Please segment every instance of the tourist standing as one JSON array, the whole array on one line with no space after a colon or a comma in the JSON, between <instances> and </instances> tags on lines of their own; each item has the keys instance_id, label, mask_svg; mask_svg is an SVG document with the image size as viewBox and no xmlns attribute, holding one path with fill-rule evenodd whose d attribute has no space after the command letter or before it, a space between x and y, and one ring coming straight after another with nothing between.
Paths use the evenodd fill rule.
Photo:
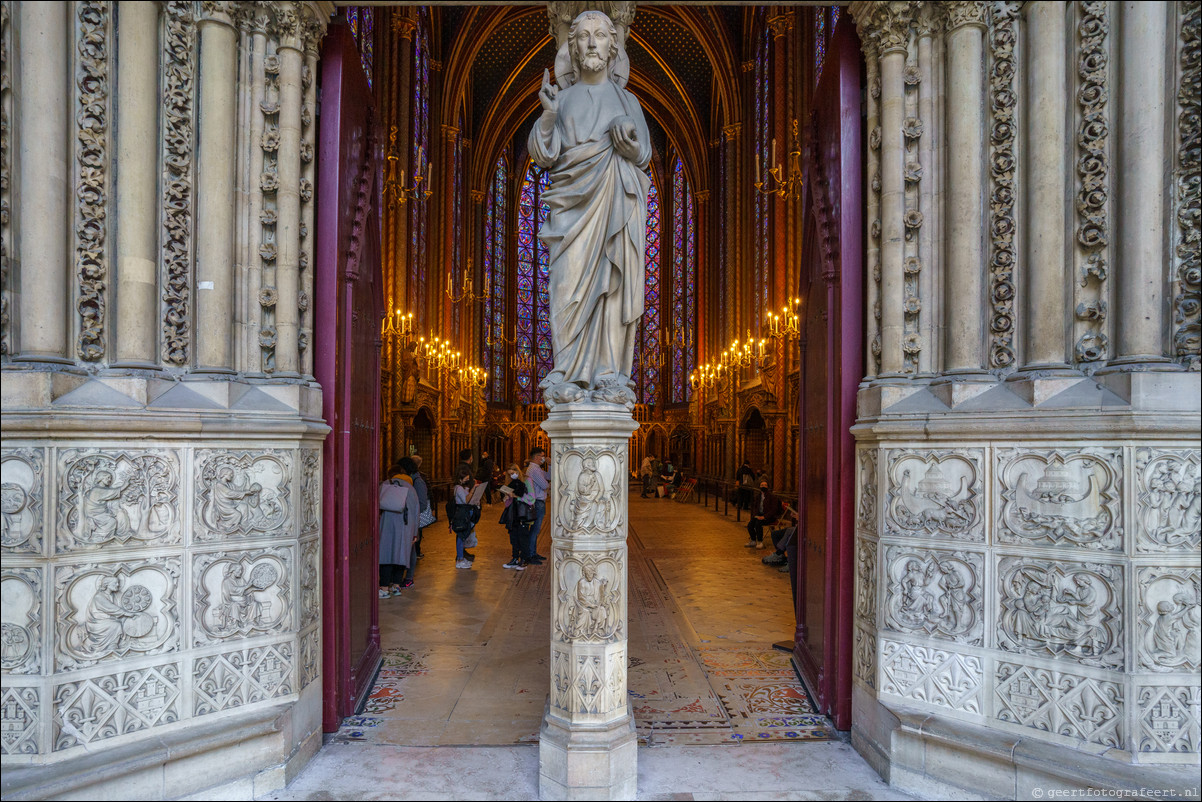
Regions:
<instances>
[{"instance_id":1,"label":"tourist standing","mask_svg":"<svg viewBox=\"0 0 1202 802\"><path fill-rule=\"evenodd\" d=\"M424 528L436 520L433 501L430 497L428 482L420 470L423 458L419 455L415 454L411 457L414 469L411 475L414 487L418 495L419 513L418 533L414 548L415 558L419 560L422 556L421 545L424 534ZM411 586L416 563L410 566L410 575L407 581Z\"/></svg>"},{"instance_id":2,"label":"tourist standing","mask_svg":"<svg viewBox=\"0 0 1202 802\"><path fill-rule=\"evenodd\" d=\"M493 477L495 470L494 462L488 451L482 451L476 475L477 482L486 484L484 499L486 503L490 505L493 503Z\"/></svg>"},{"instance_id":3,"label":"tourist standing","mask_svg":"<svg viewBox=\"0 0 1202 802\"><path fill-rule=\"evenodd\" d=\"M654 481L653 472L654 462L651 456L647 455L643 459L640 465L639 474L642 484L641 498L646 498L653 494L654 490Z\"/></svg>"},{"instance_id":4,"label":"tourist standing","mask_svg":"<svg viewBox=\"0 0 1202 802\"><path fill-rule=\"evenodd\" d=\"M736 472L737 493L736 498L736 510L750 510L754 492L755 478L756 474L750 465L749 460L745 460Z\"/></svg>"},{"instance_id":5,"label":"tourist standing","mask_svg":"<svg viewBox=\"0 0 1202 802\"><path fill-rule=\"evenodd\" d=\"M526 469L526 484L534 499L533 514L528 552L531 560L542 562L547 558L537 553L537 540L541 530L541 525L544 519L549 481L545 471L546 457L544 449L536 446L530 452L530 460Z\"/></svg>"},{"instance_id":6,"label":"tourist standing","mask_svg":"<svg viewBox=\"0 0 1202 802\"><path fill-rule=\"evenodd\" d=\"M474 527L479 515L478 508L469 503L475 483L470 466L461 466L457 470L454 491L455 507L450 517L450 525L456 541L456 558L455 567L459 569L471 569L472 561L466 554L467 543L474 533Z\"/></svg>"},{"instance_id":7,"label":"tourist standing","mask_svg":"<svg viewBox=\"0 0 1202 802\"><path fill-rule=\"evenodd\" d=\"M388 479L381 485L380 494L381 511L379 557L379 598L401 595L401 583L405 581L405 575L413 561L413 545L416 534L419 511L417 494L413 486L411 477L398 465L390 469Z\"/></svg>"},{"instance_id":8,"label":"tourist standing","mask_svg":"<svg viewBox=\"0 0 1202 802\"><path fill-rule=\"evenodd\" d=\"M530 532L532 521L532 500L520 468L517 464L513 463L507 468L504 485L505 506L500 519L510 536L511 550L511 560L502 566L507 569L524 570L526 565L542 563L533 559L529 550Z\"/></svg>"}]
</instances>

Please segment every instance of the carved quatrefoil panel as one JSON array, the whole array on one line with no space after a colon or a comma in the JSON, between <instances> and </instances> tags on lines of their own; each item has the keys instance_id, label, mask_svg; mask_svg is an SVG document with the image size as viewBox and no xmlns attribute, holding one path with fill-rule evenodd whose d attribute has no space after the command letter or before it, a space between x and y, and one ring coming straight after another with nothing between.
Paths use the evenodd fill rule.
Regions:
<instances>
[{"instance_id":1,"label":"carved quatrefoil panel","mask_svg":"<svg viewBox=\"0 0 1202 802\"><path fill-rule=\"evenodd\" d=\"M934 637L975 645L983 645L983 598L984 556L976 552L915 549L901 546L888 546L884 579L887 583L884 609L886 626L896 631Z\"/></svg>"},{"instance_id":2,"label":"carved quatrefoil panel","mask_svg":"<svg viewBox=\"0 0 1202 802\"><path fill-rule=\"evenodd\" d=\"M229 538L276 537L291 533L292 458L288 451L245 452L202 450L196 454L196 491L194 525L196 541L211 541Z\"/></svg>"},{"instance_id":3,"label":"carved quatrefoil panel","mask_svg":"<svg viewBox=\"0 0 1202 802\"><path fill-rule=\"evenodd\" d=\"M0 454L0 543L5 554L28 553L40 554L43 547L43 480L44 448L5 448Z\"/></svg>"},{"instance_id":4,"label":"carved quatrefoil panel","mask_svg":"<svg viewBox=\"0 0 1202 802\"><path fill-rule=\"evenodd\" d=\"M107 546L164 545L179 543L182 539L180 492L180 458L175 450L123 450L63 449L58 454L57 550L63 552L102 548Z\"/></svg>"},{"instance_id":5,"label":"carved quatrefoil panel","mask_svg":"<svg viewBox=\"0 0 1202 802\"><path fill-rule=\"evenodd\" d=\"M977 542L984 542L982 466L984 462L983 449L961 449L953 451L911 451L892 450L888 452L888 494L885 526L888 534L904 536L949 539Z\"/></svg>"},{"instance_id":6,"label":"carved quatrefoil panel","mask_svg":"<svg viewBox=\"0 0 1202 802\"><path fill-rule=\"evenodd\" d=\"M1023 557L1004 557L999 560L996 573L1000 596L996 635L998 647L1005 651L1048 657L1066 658L1086 665L1121 669L1125 665L1123 645L1123 566L1093 563L1067 563Z\"/></svg>"},{"instance_id":7,"label":"carved quatrefoil panel","mask_svg":"<svg viewBox=\"0 0 1202 802\"><path fill-rule=\"evenodd\" d=\"M1124 746L1125 716L1122 684L1035 666L999 662L996 669L995 692L997 701L996 718L1039 731L1115 748Z\"/></svg>"},{"instance_id":8,"label":"carved quatrefoil panel","mask_svg":"<svg viewBox=\"0 0 1202 802\"><path fill-rule=\"evenodd\" d=\"M561 642L578 642L611 643L625 638L624 624L627 613L625 579L624 548L601 552L574 552L563 549L554 549L557 582L552 612L554 637Z\"/></svg>"},{"instance_id":9,"label":"carved quatrefoil panel","mask_svg":"<svg viewBox=\"0 0 1202 802\"><path fill-rule=\"evenodd\" d=\"M1139 607L1139 625L1137 643L1140 667L1160 672L1179 671L1196 673L1202 664L1200 641L1202 629L1202 573L1196 566L1174 568L1138 567L1136 590Z\"/></svg>"},{"instance_id":10,"label":"carved quatrefoil panel","mask_svg":"<svg viewBox=\"0 0 1202 802\"><path fill-rule=\"evenodd\" d=\"M291 628L293 607L292 592L293 551L290 546L246 551L195 555L193 559L194 605L194 643L198 645Z\"/></svg>"},{"instance_id":11,"label":"carved quatrefoil panel","mask_svg":"<svg viewBox=\"0 0 1202 802\"><path fill-rule=\"evenodd\" d=\"M43 569L39 567L6 567L0 577L0 626L2 633L0 644L0 663L4 674L38 674L42 665L42 609Z\"/></svg>"},{"instance_id":12,"label":"carved quatrefoil panel","mask_svg":"<svg viewBox=\"0 0 1202 802\"><path fill-rule=\"evenodd\" d=\"M997 453L999 493L1002 503L997 538L999 542L1026 545L1075 546L1104 551L1120 551L1123 547L1121 499L1122 454L1119 448L1088 448L1076 451L1000 449Z\"/></svg>"},{"instance_id":13,"label":"carved quatrefoil panel","mask_svg":"<svg viewBox=\"0 0 1202 802\"><path fill-rule=\"evenodd\" d=\"M1135 457L1135 471L1136 479L1134 515L1138 534L1136 545L1139 552L1184 551L1197 551L1202 543L1202 457L1197 449L1166 449L1138 448Z\"/></svg>"},{"instance_id":14,"label":"carved quatrefoil panel","mask_svg":"<svg viewBox=\"0 0 1202 802\"><path fill-rule=\"evenodd\" d=\"M563 535L574 537L586 536L619 537L624 535L626 479L625 454L614 450L557 446L555 460L557 482L555 524Z\"/></svg>"}]
</instances>

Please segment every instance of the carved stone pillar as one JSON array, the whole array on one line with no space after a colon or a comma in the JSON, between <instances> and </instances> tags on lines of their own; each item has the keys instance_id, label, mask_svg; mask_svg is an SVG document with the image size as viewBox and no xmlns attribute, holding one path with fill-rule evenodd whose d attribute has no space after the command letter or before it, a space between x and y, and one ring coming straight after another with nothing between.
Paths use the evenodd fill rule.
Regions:
<instances>
[{"instance_id":1,"label":"carved stone pillar","mask_svg":"<svg viewBox=\"0 0 1202 802\"><path fill-rule=\"evenodd\" d=\"M276 226L277 253L276 260L276 288L280 300L275 309L275 322L277 341L275 352L275 375L287 377L299 375L299 311L295 301L299 292L299 257L301 214L301 168L303 44L303 24L296 9L282 6L277 9L276 27L280 38L277 53L279 61L279 148L277 155L279 185L276 195L278 218Z\"/></svg>"},{"instance_id":2,"label":"carved stone pillar","mask_svg":"<svg viewBox=\"0 0 1202 802\"><path fill-rule=\"evenodd\" d=\"M237 40L231 17L231 3L204 2L204 11L198 23L200 44L200 70L198 114L196 244L196 367L202 371L212 373L233 373L231 327L233 303L234 262L235 160L230 157L235 151Z\"/></svg>"},{"instance_id":3,"label":"carved stone pillar","mask_svg":"<svg viewBox=\"0 0 1202 802\"><path fill-rule=\"evenodd\" d=\"M62 228L69 224L69 148L68 129L73 91L69 71L70 57L67 50L71 43L70 4L21 2L14 15L18 36L14 37L19 74L16 111L18 175L17 202L18 237L16 266L19 277L19 361L68 362L70 358L68 343L68 238Z\"/></svg>"},{"instance_id":4,"label":"carved stone pillar","mask_svg":"<svg viewBox=\"0 0 1202 802\"><path fill-rule=\"evenodd\" d=\"M946 309L945 372L958 380L984 378L983 295L985 268L985 233L984 198L986 167L984 146L988 139L985 126L984 65L984 36L988 6L973 2L954 2L947 6L947 69L950 76L947 91L947 136Z\"/></svg>"},{"instance_id":5,"label":"carved stone pillar","mask_svg":"<svg viewBox=\"0 0 1202 802\"><path fill-rule=\"evenodd\" d=\"M1119 70L1118 158L1116 168L1123 180L1117 183L1118 208L1116 217L1123 232L1117 239L1117 324L1115 357L1109 367L1124 370L1144 370L1155 367L1176 369L1165 356L1166 313L1164 267L1168 260L1164 232L1167 105L1165 91L1168 3L1158 0L1124 4L1120 7Z\"/></svg>"},{"instance_id":6,"label":"carved stone pillar","mask_svg":"<svg viewBox=\"0 0 1202 802\"><path fill-rule=\"evenodd\" d=\"M116 189L116 268L117 272L115 364L123 366L152 367L157 365L157 325L158 221L156 212L158 179L157 160L146 155L156 153L158 118L158 7L154 4L133 3L119 7L119 37L117 45L117 84L122 100L117 109L116 140L116 157L121 170Z\"/></svg>"},{"instance_id":7,"label":"carved stone pillar","mask_svg":"<svg viewBox=\"0 0 1202 802\"><path fill-rule=\"evenodd\" d=\"M878 30L881 83L881 125L879 131L872 131L872 137L879 140L881 185L881 238L880 251L881 273L881 355L880 378L887 380L902 377L905 371L905 362L902 348L904 332L904 274L905 216L904 169L905 143L903 135L905 111L905 87L903 74L908 38L908 20L904 18L886 18L887 26Z\"/></svg>"},{"instance_id":8,"label":"carved stone pillar","mask_svg":"<svg viewBox=\"0 0 1202 802\"><path fill-rule=\"evenodd\" d=\"M638 425L622 405L597 403L557 405L542 426L551 439L552 464L550 496L552 593L551 690L540 734L540 796L544 799L634 799L637 774L637 735L627 691L627 530L628 442Z\"/></svg>"}]
</instances>

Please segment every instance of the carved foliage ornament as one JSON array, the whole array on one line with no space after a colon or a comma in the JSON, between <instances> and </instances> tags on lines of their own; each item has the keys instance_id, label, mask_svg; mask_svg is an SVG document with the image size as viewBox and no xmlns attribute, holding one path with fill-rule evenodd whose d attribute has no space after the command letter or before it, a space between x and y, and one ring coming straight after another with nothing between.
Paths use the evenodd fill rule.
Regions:
<instances>
[{"instance_id":1,"label":"carved foliage ornament","mask_svg":"<svg viewBox=\"0 0 1202 802\"><path fill-rule=\"evenodd\" d=\"M1140 448L1136 450L1136 506L1135 513L1139 535L1137 542L1137 551L1145 552L1175 549L1197 550L1202 541L1202 457L1198 450L1168 450Z\"/></svg>"},{"instance_id":2,"label":"carved foliage ornament","mask_svg":"<svg viewBox=\"0 0 1202 802\"><path fill-rule=\"evenodd\" d=\"M921 550L892 546L887 549L884 580L887 584L885 603L885 625L894 631L926 635L976 645L983 645L983 602L981 589L984 572L984 557L976 552Z\"/></svg>"},{"instance_id":3,"label":"carved foliage ornament","mask_svg":"<svg viewBox=\"0 0 1202 802\"><path fill-rule=\"evenodd\" d=\"M620 537L624 531L625 454L616 450L556 446L557 483L555 522L562 532L575 537L593 535L605 537Z\"/></svg>"},{"instance_id":4,"label":"carved foliage ornament","mask_svg":"<svg viewBox=\"0 0 1202 802\"><path fill-rule=\"evenodd\" d=\"M877 638L872 630L861 627L855 627L855 641L853 654L854 670L854 675L856 679L871 688L877 688L876 675Z\"/></svg>"},{"instance_id":5,"label":"carved foliage ornament","mask_svg":"<svg viewBox=\"0 0 1202 802\"><path fill-rule=\"evenodd\" d=\"M1197 3L1185 3L1178 6L1182 9L1180 70L1178 100L1180 110L1178 120L1178 159L1176 213L1178 236L1176 251L1178 261L1173 290L1174 330L1173 335L1174 355L1192 371L1202 369L1200 350L1202 346L1202 176L1202 38L1202 7Z\"/></svg>"},{"instance_id":6,"label":"carved foliage ornament","mask_svg":"<svg viewBox=\"0 0 1202 802\"><path fill-rule=\"evenodd\" d=\"M996 633L998 647L1006 651L1035 655L1069 658L1086 665L1121 669L1124 665L1122 637L1122 605L1123 567L1115 565L1093 564L1071 564L1020 557L1003 557L999 563L997 573L1001 595L998 625Z\"/></svg>"},{"instance_id":7,"label":"carved foliage ornament","mask_svg":"<svg viewBox=\"0 0 1202 802\"><path fill-rule=\"evenodd\" d=\"M1015 191L1017 112L1015 45L1017 40L1019 2L1002 2L990 4L992 23L989 32L989 93L991 118L990 139L990 230L991 234L990 273L990 366L1001 371L1014 367L1015 292L1014 271L1016 260L1015 237Z\"/></svg>"},{"instance_id":8,"label":"carved foliage ornament","mask_svg":"<svg viewBox=\"0 0 1202 802\"><path fill-rule=\"evenodd\" d=\"M301 562L300 567L300 611L301 619L299 625L302 629L317 621L321 614L320 575L320 540L313 539L300 543Z\"/></svg>"},{"instance_id":9,"label":"carved foliage ornament","mask_svg":"<svg viewBox=\"0 0 1202 802\"><path fill-rule=\"evenodd\" d=\"M20 553L40 553L42 549L43 515L43 449L27 448L16 448L0 451L0 543L5 554Z\"/></svg>"},{"instance_id":10,"label":"carved foliage ornament","mask_svg":"<svg viewBox=\"0 0 1202 802\"><path fill-rule=\"evenodd\" d=\"M11 227L11 167L10 108L12 104L12 61L10 57L12 29L10 8L8 3L0 3L0 355L10 355L10 263L13 238Z\"/></svg>"},{"instance_id":11,"label":"carved foliage ornament","mask_svg":"<svg viewBox=\"0 0 1202 802\"><path fill-rule=\"evenodd\" d=\"M878 451L872 447L859 450L859 478L858 485L860 493L857 508L858 521L862 530L873 534L877 533L877 473Z\"/></svg>"},{"instance_id":12,"label":"carved foliage ornament","mask_svg":"<svg viewBox=\"0 0 1202 802\"><path fill-rule=\"evenodd\" d=\"M1080 5L1077 99L1081 114L1077 134L1077 170L1079 182L1076 204L1078 220L1077 243L1084 261L1080 281L1086 306L1105 297L1104 284L1107 272L1107 250L1109 243L1109 167L1108 66L1109 4L1101 0L1081 0ZM1092 363L1106 359L1109 341L1103 327L1104 317L1078 317L1086 323L1075 347L1075 359L1081 363Z\"/></svg>"},{"instance_id":13,"label":"carved foliage ornament","mask_svg":"<svg viewBox=\"0 0 1202 802\"><path fill-rule=\"evenodd\" d=\"M978 449L960 452L889 452L888 492L885 529L888 534L979 541L984 541L982 509L983 494L982 471L983 452Z\"/></svg>"},{"instance_id":14,"label":"carved foliage ornament","mask_svg":"<svg viewBox=\"0 0 1202 802\"><path fill-rule=\"evenodd\" d=\"M78 106L76 114L77 168L75 192L77 204L75 225L76 243L75 259L79 282L77 307L81 319L76 353L85 361L96 361L104 356L105 281L107 273L107 260L105 252L107 167L109 156L109 83L108 79L110 3L88 0L77 4L78 20L76 77Z\"/></svg>"},{"instance_id":15,"label":"carved foliage ornament","mask_svg":"<svg viewBox=\"0 0 1202 802\"><path fill-rule=\"evenodd\" d=\"M876 626L877 616L877 566L878 542L872 538L856 537L856 571L855 614L858 619Z\"/></svg>"},{"instance_id":16,"label":"carved foliage ornament","mask_svg":"<svg viewBox=\"0 0 1202 802\"><path fill-rule=\"evenodd\" d=\"M220 538L283 535L289 531L292 470L289 453L276 451L256 452L200 451L197 455L197 479L195 537L199 540L215 540Z\"/></svg>"},{"instance_id":17,"label":"carved foliage ornament","mask_svg":"<svg viewBox=\"0 0 1202 802\"><path fill-rule=\"evenodd\" d=\"M167 364L182 366L188 363L191 332L190 287L190 270L193 241L192 231L195 67L195 23L192 12L194 4L183 0L165 2L165 22L162 64L164 152L162 243L163 257L163 323L162 356Z\"/></svg>"},{"instance_id":18,"label":"carved foliage ornament","mask_svg":"<svg viewBox=\"0 0 1202 802\"><path fill-rule=\"evenodd\" d=\"M131 653L152 654L177 650L179 645L177 595L180 573L179 558L158 558L112 564L95 564L74 566L56 571L56 660L58 669L70 669L94 664L100 661L121 658Z\"/></svg>"},{"instance_id":19,"label":"carved foliage ornament","mask_svg":"<svg viewBox=\"0 0 1202 802\"><path fill-rule=\"evenodd\" d=\"M1100 550L1115 551L1123 549L1123 534L1120 491L1122 475L1121 452L1115 448L1089 448L1073 452L1049 451L1021 452L1012 448L998 451L998 462L1002 507L998 542L1028 545L1073 545Z\"/></svg>"},{"instance_id":20,"label":"carved foliage ornament","mask_svg":"<svg viewBox=\"0 0 1202 802\"><path fill-rule=\"evenodd\" d=\"M180 484L178 458L173 451L128 451L92 452L79 449L67 449L59 453L60 488L57 514L58 524L57 548L63 551L99 547L114 543L166 544L179 542L181 538L179 499Z\"/></svg>"},{"instance_id":21,"label":"carved foliage ornament","mask_svg":"<svg viewBox=\"0 0 1202 802\"><path fill-rule=\"evenodd\" d=\"M298 661L298 667L300 675L299 690L302 690L320 676L321 656L321 628L315 628L301 637L300 644L300 651Z\"/></svg>"}]
</instances>

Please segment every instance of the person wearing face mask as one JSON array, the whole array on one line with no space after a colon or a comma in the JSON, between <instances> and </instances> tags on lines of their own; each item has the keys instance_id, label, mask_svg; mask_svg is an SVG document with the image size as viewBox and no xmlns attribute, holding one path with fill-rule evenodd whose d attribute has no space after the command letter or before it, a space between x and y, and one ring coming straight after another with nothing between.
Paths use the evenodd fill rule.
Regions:
<instances>
[{"instance_id":1,"label":"person wearing face mask","mask_svg":"<svg viewBox=\"0 0 1202 802\"><path fill-rule=\"evenodd\" d=\"M475 523L478 518L478 508L469 503L475 483L470 466L460 466L456 473L456 483L454 489L454 499L456 503L453 514L449 516L451 527L456 539L456 560L455 567L461 569L471 569L472 562L465 553L466 543L474 531Z\"/></svg>"},{"instance_id":2,"label":"person wearing face mask","mask_svg":"<svg viewBox=\"0 0 1202 802\"><path fill-rule=\"evenodd\" d=\"M759 485L759 497L752 503L752 516L748 523L749 542L745 544L747 548L764 549L763 534L764 528L777 521L781 514L782 508L781 502L773 493L766 478L761 478Z\"/></svg>"},{"instance_id":3,"label":"person wearing face mask","mask_svg":"<svg viewBox=\"0 0 1202 802\"><path fill-rule=\"evenodd\" d=\"M530 460L527 466L525 479L528 489L535 499L533 507L533 515L528 552L532 560L543 562L546 558L537 553L537 542L545 512L549 481L545 472L546 456L543 448L535 446L530 452Z\"/></svg>"},{"instance_id":4,"label":"person wearing face mask","mask_svg":"<svg viewBox=\"0 0 1202 802\"><path fill-rule=\"evenodd\" d=\"M505 498L505 507L500 520L506 527L510 537L511 549L511 560L502 566L507 569L522 570L528 565L541 564L541 560L534 558L529 549L530 543L531 511L525 506L533 502L520 467L514 462L506 469L505 482L501 490Z\"/></svg>"}]
</instances>

